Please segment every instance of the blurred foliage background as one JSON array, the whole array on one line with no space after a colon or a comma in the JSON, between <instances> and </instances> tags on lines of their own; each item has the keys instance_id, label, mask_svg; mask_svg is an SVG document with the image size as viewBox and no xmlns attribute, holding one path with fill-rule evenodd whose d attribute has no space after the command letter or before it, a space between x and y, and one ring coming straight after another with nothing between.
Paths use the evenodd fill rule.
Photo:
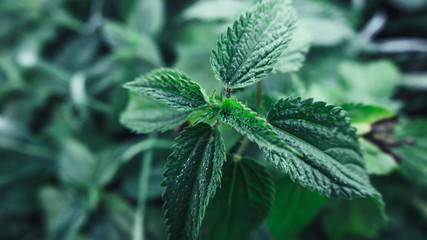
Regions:
<instances>
[{"instance_id":1,"label":"blurred foliage background","mask_svg":"<svg viewBox=\"0 0 427 240\"><path fill-rule=\"evenodd\" d=\"M137 135L120 125L120 115L126 107L130 96L121 85L152 69L165 66L183 70L209 92L219 85L210 70L209 56L221 32L248 7L254 4L255 0L28 0L0 0L0 239L166 239L160 185L165 162L178 129L163 134ZM299 25L304 27L294 38L310 35L313 41L294 41L310 48L303 66L299 62L305 57L297 53L291 56L296 62L290 66L284 65L264 82L267 103L276 98L293 95L342 105L349 113L362 138L361 143L373 184L384 196L389 222L384 222L375 204L369 198L350 201L328 199L301 188L285 177L277 176L276 200L270 215L263 224L251 232L250 239L427 239L427 0L294 0L293 4L299 14ZM235 93L245 102L255 98L255 89ZM129 109L142 102L132 95ZM228 138L232 143L234 134L230 133Z\"/></svg>"}]
</instances>

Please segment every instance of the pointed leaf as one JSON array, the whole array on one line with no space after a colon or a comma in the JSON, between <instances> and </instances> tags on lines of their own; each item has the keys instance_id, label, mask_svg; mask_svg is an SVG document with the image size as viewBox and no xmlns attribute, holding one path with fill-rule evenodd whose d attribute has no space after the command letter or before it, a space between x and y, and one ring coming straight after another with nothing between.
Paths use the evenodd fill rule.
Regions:
<instances>
[{"instance_id":1,"label":"pointed leaf","mask_svg":"<svg viewBox=\"0 0 427 240\"><path fill-rule=\"evenodd\" d=\"M295 11L289 5L273 0L268 0L260 3L250 10L242 15L233 25L227 29L227 33L222 35L217 44L217 50L212 52L211 65L215 76L222 84L227 86L232 89L245 87L264 79L272 70L277 59L286 47L291 39L296 19Z\"/></svg>"},{"instance_id":2,"label":"pointed leaf","mask_svg":"<svg viewBox=\"0 0 427 240\"><path fill-rule=\"evenodd\" d=\"M207 210L206 217L203 223L201 238L207 240L207 239L238 240L247 238L251 230L258 226L268 214L273 203L274 191L274 184L264 166L249 158L243 158L238 161L229 161L224 165L223 170L222 185L213 199Z\"/></svg>"},{"instance_id":3,"label":"pointed leaf","mask_svg":"<svg viewBox=\"0 0 427 240\"><path fill-rule=\"evenodd\" d=\"M196 125L186 128L176 140L173 151L168 160L166 173L164 173L165 179L162 185L166 187L163 197L165 201L164 207L166 211L166 223L168 226L169 239L196 239L209 201L214 195L217 188L220 184L221 172L222 165L225 160L225 148L221 137L217 128L204 123L200 123Z\"/></svg>"},{"instance_id":4,"label":"pointed leaf","mask_svg":"<svg viewBox=\"0 0 427 240\"><path fill-rule=\"evenodd\" d=\"M271 125L266 122L266 120L257 115L254 111L246 107L235 99L226 99L223 104L220 113L220 120L232 127L242 134L247 135L250 140L256 142L260 147L281 148L285 149L289 151L294 151L286 146L277 135L273 130Z\"/></svg>"},{"instance_id":5,"label":"pointed leaf","mask_svg":"<svg viewBox=\"0 0 427 240\"><path fill-rule=\"evenodd\" d=\"M168 106L181 111L190 111L202 108L208 104L206 97L198 84L194 82L185 74L175 70L169 69L157 69L143 76L132 82L128 82L123 86L134 92L139 94L148 96Z\"/></svg>"},{"instance_id":6,"label":"pointed leaf","mask_svg":"<svg viewBox=\"0 0 427 240\"><path fill-rule=\"evenodd\" d=\"M355 130L350 125L350 121L342 109L331 105L327 105L323 102L314 102L310 99L303 101L298 98L288 98L277 101L269 112L267 119L274 127L277 133L284 142L302 154L304 156L297 156L285 150L281 150L265 147L263 149L267 160L286 173L290 175L291 179L309 189L331 197L343 197L348 198L370 196L375 196L380 200L379 194L371 185L365 167Z\"/></svg>"}]
</instances>

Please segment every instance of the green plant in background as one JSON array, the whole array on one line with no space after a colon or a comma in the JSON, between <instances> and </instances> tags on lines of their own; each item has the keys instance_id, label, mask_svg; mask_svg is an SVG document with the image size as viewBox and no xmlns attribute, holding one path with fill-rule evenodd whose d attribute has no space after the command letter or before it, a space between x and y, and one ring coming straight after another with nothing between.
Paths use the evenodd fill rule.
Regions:
<instances>
[{"instance_id":1,"label":"green plant in background","mask_svg":"<svg viewBox=\"0 0 427 240\"><path fill-rule=\"evenodd\" d=\"M212 72L224 88L225 97L216 98L214 90L209 98L201 87L184 73L170 69L155 70L124 86L132 92L150 97L167 106L155 109L129 109L122 115L122 123L137 132L165 131L180 125L193 114L198 115L192 124L184 129L176 139L172 154L168 158L163 185L166 187L163 195L166 220L170 239L197 239L206 211L208 239L244 239L269 213L275 191L271 177L264 167L256 161L242 156L249 139L257 144L267 161L304 187L330 197L354 198L370 196L376 198L379 204L383 204L381 196L370 183L355 129L350 126L350 120L341 108L321 102L315 102L311 99L303 100L291 97L279 100L272 105L265 118L232 97L232 91L258 83L258 109L263 108L261 83L273 69L280 56L288 47L294 33L297 18L294 9L287 4L271 0L258 4L239 18L221 37L211 57ZM219 128L223 123L245 136L238 150L233 154L226 148ZM284 59L282 65L292 64L289 60Z\"/></svg>"},{"instance_id":2,"label":"green plant in background","mask_svg":"<svg viewBox=\"0 0 427 240\"><path fill-rule=\"evenodd\" d=\"M426 31L427 1L386 0L376 1L308 0L281 1L241 0L125 0L121 1L23 0L1 0L0 5L0 190L0 239L125 240L180 238L263 240L273 239L330 240L353 239L426 239L427 171L426 114L427 52Z\"/></svg>"}]
</instances>

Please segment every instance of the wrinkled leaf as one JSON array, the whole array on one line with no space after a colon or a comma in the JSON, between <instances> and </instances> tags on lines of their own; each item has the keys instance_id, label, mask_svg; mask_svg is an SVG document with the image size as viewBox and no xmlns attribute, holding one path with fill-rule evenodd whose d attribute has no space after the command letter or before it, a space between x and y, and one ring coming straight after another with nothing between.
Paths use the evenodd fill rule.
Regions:
<instances>
[{"instance_id":1,"label":"wrinkled leaf","mask_svg":"<svg viewBox=\"0 0 427 240\"><path fill-rule=\"evenodd\" d=\"M125 84L124 87L135 93L148 96L174 109L182 111L190 111L199 109L207 106L207 98L199 85L191 80L187 75L178 71L170 69L158 69L142 76L136 80Z\"/></svg>"},{"instance_id":2,"label":"wrinkled leaf","mask_svg":"<svg viewBox=\"0 0 427 240\"><path fill-rule=\"evenodd\" d=\"M291 179L309 189L331 197L341 197L348 198L372 196L379 196L378 192L371 186L365 167L355 129L350 126L350 121L342 109L332 105L327 105L323 102L315 102L311 99L303 101L299 98L288 98L277 101L268 114L267 120L272 125L282 141L303 155L298 156L286 150L263 147L266 158L275 166L290 175Z\"/></svg>"},{"instance_id":3,"label":"wrinkled leaf","mask_svg":"<svg viewBox=\"0 0 427 240\"><path fill-rule=\"evenodd\" d=\"M293 9L287 5L274 0L268 0L260 3L250 10L242 15L233 25L227 29L227 33L222 34L220 39L217 44L217 49L212 52L211 65L215 76L223 85L233 89L245 87L262 80L273 70L273 66L282 52L288 45L289 41L291 40L296 20L296 15Z\"/></svg>"},{"instance_id":4,"label":"wrinkled leaf","mask_svg":"<svg viewBox=\"0 0 427 240\"><path fill-rule=\"evenodd\" d=\"M270 124L266 123L266 120L262 118L250 109L246 107L241 103L235 99L226 99L223 103L220 113L220 120L232 127L242 134L246 135L250 140L255 142L261 147L283 148L289 151L293 151L284 144L273 130Z\"/></svg>"},{"instance_id":5,"label":"wrinkled leaf","mask_svg":"<svg viewBox=\"0 0 427 240\"><path fill-rule=\"evenodd\" d=\"M216 189L220 186L221 170L222 165L225 160L225 150L222 139L218 130L205 123L200 123L196 125L188 127L179 135L173 148L173 152L169 157L164 175L165 179L162 185L166 187L163 195L166 220L168 227L169 239L197 239L202 221L205 215L206 208L211 198L215 195Z\"/></svg>"}]
</instances>

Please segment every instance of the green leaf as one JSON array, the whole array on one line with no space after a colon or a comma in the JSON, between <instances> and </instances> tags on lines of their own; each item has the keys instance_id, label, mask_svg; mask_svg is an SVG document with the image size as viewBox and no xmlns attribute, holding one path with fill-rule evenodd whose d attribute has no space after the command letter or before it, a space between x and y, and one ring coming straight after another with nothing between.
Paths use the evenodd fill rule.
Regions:
<instances>
[{"instance_id":1,"label":"green leaf","mask_svg":"<svg viewBox=\"0 0 427 240\"><path fill-rule=\"evenodd\" d=\"M291 38L296 20L296 15L294 10L286 4L273 0L268 0L260 3L250 10L242 15L238 20L234 22L233 27L229 27L226 34L222 34L220 39L217 44L217 50L212 52L211 62L211 66L215 76L222 84L232 89L242 88L262 80L273 70L273 66L282 52L287 46Z\"/></svg>"},{"instance_id":2,"label":"green leaf","mask_svg":"<svg viewBox=\"0 0 427 240\"><path fill-rule=\"evenodd\" d=\"M164 132L182 124L188 120L190 113L186 112L180 112L172 109L164 108L162 109L145 109L131 112L127 111L122 114L120 120L122 124L129 128L138 133L147 133L151 132L156 131Z\"/></svg>"},{"instance_id":3,"label":"green leaf","mask_svg":"<svg viewBox=\"0 0 427 240\"><path fill-rule=\"evenodd\" d=\"M298 71L302 66L310 47L312 41L312 37L308 31L304 28L299 26L296 29L292 39L289 44L289 47L285 49L283 53L280 56L277 63L274 67L273 73L284 73Z\"/></svg>"},{"instance_id":4,"label":"green leaf","mask_svg":"<svg viewBox=\"0 0 427 240\"><path fill-rule=\"evenodd\" d=\"M288 151L292 152L293 150L285 145L273 130L270 124L267 123L265 119L262 118L250 109L246 107L241 103L235 99L226 99L223 103L221 108L220 115L219 119L226 124L234 128L242 134L247 135L250 140L256 142L260 147L281 148L285 149Z\"/></svg>"},{"instance_id":5,"label":"green leaf","mask_svg":"<svg viewBox=\"0 0 427 240\"><path fill-rule=\"evenodd\" d=\"M412 121L401 121L397 126L395 130L395 139L404 143L399 147L394 150L402 157L401 170L402 174L409 179L419 183L427 185L427 121L424 119L416 119Z\"/></svg>"},{"instance_id":6,"label":"green leaf","mask_svg":"<svg viewBox=\"0 0 427 240\"><path fill-rule=\"evenodd\" d=\"M366 169L369 174L386 175L397 169L399 166L395 159L390 155L385 153L379 148L375 145L361 138L360 141L361 145L361 149L364 157L366 161Z\"/></svg>"},{"instance_id":7,"label":"green leaf","mask_svg":"<svg viewBox=\"0 0 427 240\"><path fill-rule=\"evenodd\" d=\"M333 46L342 43L343 41L351 39L355 34L346 18L346 12L342 9L338 8L337 5L327 1L299 0L297 1L293 1L293 5L298 13L299 17L298 24L306 28L313 36L313 44L320 46Z\"/></svg>"},{"instance_id":8,"label":"green leaf","mask_svg":"<svg viewBox=\"0 0 427 240\"><path fill-rule=\"evenodd\" d=\"M138 94L149 96L158 101L174 109L182 111L193 111L207 106L207 98L198 84L194 82L185 74L175 70L169 69L157 69L141 77L134 81L126 83L124 87Z\"/></svg>"},{"instance_id":9,"label":"green leaf","mask_svg":"<svg viewBox=\"0 0 427 240\"><path fill-rule=\"evenodd\" d=\"M335 199L330 202L329 208L322 220L322 227L329 237L329 238L334 240L345 239L355 239L374 238L379 234L381 229L385 227L386 223L382 216L382 211L373 199L355 199L352 201L348 201L339 199Z\"/></svg>"},{"instance_id":10,"label":"green leaf","mask_svg":"<svg viewBox=\"0 0 427 240\"><path fill-rule=\"evenodd\" d=\"M389 105L389 100L392 97L401 77L397 67L392 62L384 60L367 63L362 63L347 61L341 63L338 67L338 72L341 78L341 82L343 87L343 91L346 101L362 101L366 104L372 104L376 105L380 104Z\"/></svg>"},{"instance_id":11,"label":"green leaf","mask_svg":"<svg viewBox=\"0 0 427 240\"><path fill-rule=\"evenodd\" d=\"M242 12L243 12L248 5L248 1L231 0L226 1L197 1L183 12L183 17L187 20L217 21L224 20L232 21Z\"/></svg>"},{"instance_id":12,"label":"green leaf","mask_svg":"<svg viewBox=\"0 0 427 240\"><path fill-rule=\"evenodd\" d=\"M211 70L210 57L212 48L216 43L216 39L224 27L224 24L220 22L206 22L192 21L191 24L186 24L179 32L175 46L177 56L173 68L178 69L187 73L208 92L211 92L215 89L221 89L222 85L216 79ZM197 1L197 3L201 3L201 1Z\"/></svg>"},{"instance_id":13,"label":"green leaf","mask_svg":"<svg viewBox=\"0 0 427 240\"><path fill-rule=\"evenodd\" d=\"M369 105L358 103L359 104L351 103L347 103L340 106L347 112L347 113L351 120L352 125L358 129L358 134L363 134L369 132L371 129L371 125L376 122L380 120L393 117L394 113L390 110L384 107L375 105Z\"/></svg>"},{"instance_id":14,"label":"green leaf","mask_svg":"<svg viewBox=\"0 0 427 240\"><path fill-rule=\"evenodd\" d=\"M283 177L276 182L276 192L274 204L266 221L268 229L269 229L274 239L297 239L299 233L305 227L315 218L326 202L327 198L316 193L303 188L297 184L293 182L287 177Z\"/></svg>"},{"instance_id":15,"label":"green leaf","mask_svg":"<svg viewBox=\"0 0 427 240\"><path fill-rule=\"evenodd\" d=\"M61 178L64 182L68 183L77 187L87 188L93 184L93 173L98 161L98 159L94 153L82 143L74 140L69 139L64 141L63 145L63 149L60 155L59 162L59 167L58 172Z\"/></svg>"},{"instance_id":16,"label":"green leaf","mask_svg":"<svg viewBox=\"0 0 427 240\"><path fill-rule=\"evenodd\" d=\"M204 123L200 123L193 126L187 127L176 140L176 143L166 165L167 170L164 172L165 179L162 185L166 187L163 195L166 220L168 227L169 239L196 239L210 199L215 195L216 189L220 186L221 168L225 159L225 148L221 137L217 128Z\"/></svg>"},{"instance_id":17,"label":"green leaf","mask_svg":"<svg viewBox=\"0 0 427 240\"><path fill-rule=\"evenodd\" d=\"M128 25L138 32L143 32L152 36L156 36L160 31L163 27L165 20L165 7L164 0L136 0L134 4L131 9L130 13L127 15L127 19Z\"/></svg>"},{"instance_id":18,"label":"green leaf","mask_svg":"<svg viewBox=\"0 0 427 240\"><path fill-rule=\"evenodd\" d=\"M119 57L124 58L136 57L146 61L154 66L158 66L162 65L162 61L160 52L156 43L150 36L143 32L136 31L136 30L120 24L113 22L108 21L104 25L102 30L103 36L107 43L115 50L115 54Z\"/></svg>"},{"instance_id":19,"label":"green leaf","mask_svg":"<svg viewBox=\"0 0 427 240\"><path fill-rule=\"evenodd\" d=\"M69 240L74 239L79 232L86 220L88 216L87 210L84 205L81 201L75 201L68 206L64 211L61 218L57 223L54 228L53 232L46 238L49 240Z\"/></svg>"},{"instance_id":20,"label":"green leaf","mask_svg":"<svg viewBox=\"0 0 427 240\"><path fill-rule=\"evenodd\" d=\"M61 219L69 206L75 198L71 191L67 191L60 189L55 188L51 186L46 186L39 190L38 194L39 198L38 198L45 217L45 223L47 234L52 234L55 229L57 223L61 221Z\"/></svg>"},{"instance_id":21,"label":"green leaf","mask_svg":"<svg viewBox=\"0 0 427 240\"><path fill-rule=\"evenodd\" d=\"M268 214L272 205L274 197L274 184L266 168L250 158L243 158L237 161L230 160L224 165L223 170L222 185L208 207L205 220L204 219L201 235L201 239L212 239L233 240L246 239L253 228L257 227Z\"/></svg>"},{"instance_id":22,"label":"green leaf","mask_svg":"<svg viewBox=\"0 0 427 240\"><path fill-rule=\"evenodd\" d=\"M132 231L133 215L135 212L131 205L124 199L121 196L113 194L104 194L102 197L102 202L99 206L96 213L92 217L93 221L92 225L91 238L89 239L98 240L103 240L105 239L112 240L131 239Z\"/></svg>"},{"instance_id":23,"label":"green leaf","mask_svg":"<svg viewBox=\"0 0 427 240\"><path fill-rule=\"evenodd\" d=\"M126 127L137 133L147 133L151 132L156 131L164 132L182 124L187 121L191 113L192 112L184 112L178 111L166 106L153 101L150 99L146 99L146 97L137 95L135 94L131 94L126 110L121 114L120 121Z\"/></svg>"},{"instance_id":24,"label":"green leaf","mask_svg":"<svg viewBox=\"0 0 427 240\"><path fill-rule=\"evenodd\" d=\"M94 170L93 175L93 180L97 187L101 187L105 186L113 180L121 166L132 159L138 154L142 152L148 152L153 149L170 149L173 144L173 140L160 139L152 137L148 137L148 138L134 142L127 142L122 144L106 145L104 149L97 154L99 159Z\"/></svg>"},{"instance_id":25,"label":"green leaf","mask_svg":"<svg viewBox=\"0 0 427 240\"><path fill-rule=\"evenodd\" d=\"M379 193L371 186L364 164L355 129L350 126L350 121L342 109L322 102L315 102L311 99L303 101L299 98L288 98L277 101L268 114L267 120L275 129L282 141L303 155L298 156L286 150L282 149L263 147L264 154L271 163L289 175L295 181L307 188L330 197L343 197L348 198L370 196L379 197Z\"/></svg>"}]
</instances>

